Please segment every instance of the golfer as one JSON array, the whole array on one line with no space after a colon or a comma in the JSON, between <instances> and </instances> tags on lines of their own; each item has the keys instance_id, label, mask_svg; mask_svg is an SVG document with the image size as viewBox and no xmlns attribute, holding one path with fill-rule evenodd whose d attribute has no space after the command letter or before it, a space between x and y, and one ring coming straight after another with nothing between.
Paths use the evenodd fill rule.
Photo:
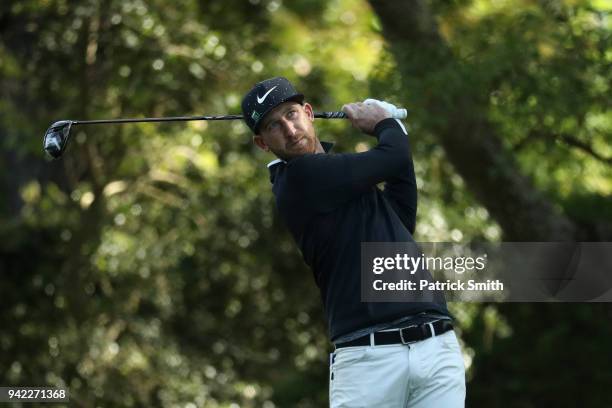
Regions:
<instances>
[{"instance_id":1,"label":"golfer","mask_svg":"<svg viewBox=\"0 0 612 408\"><path fill-rule=\"evenodd\" d=\"M437 302L362 302L360 298L360 248L362 242L413 242L416 213L416 184L407 132L400 121L391 117L392 105L378 101L346 104L343 109L354 127L378 140L376 146L363 153L330 154L331 144L319 141L313 126L313 109L285 78L276 77L256 84L242 100L242 110L246 123L254 133L253 140L258 147L275 155L277 159L268 164L278 211L294 238L319 287L328 323L329 336L336 349L330 356L329 394L331 407L367 407L428 408L463 407L465 398L465 371L461 352L444 299ZM384 191L376 186L384 182Z\"/></svg>"}]
</instances>

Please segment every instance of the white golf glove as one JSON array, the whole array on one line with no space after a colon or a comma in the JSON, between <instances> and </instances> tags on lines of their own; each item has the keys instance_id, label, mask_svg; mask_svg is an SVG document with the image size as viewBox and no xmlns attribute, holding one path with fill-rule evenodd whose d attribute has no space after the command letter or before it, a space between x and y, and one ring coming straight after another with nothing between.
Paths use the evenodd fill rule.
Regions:
<instances>
[{"instance_id":1,"label":"white golf glove","mask_svg":"<svg viewBox=\"0 0 612 408\"><path fill-rule=\"evenodd\" d=\"M400 109L396 107L396 106L392 104L387 102L369 98L369 99L364 100L363 104L376 104L380 106L384 109L390 114L392 118L399 119L404 119L407 117L407 113L406 109Z\"/></svg>"},{"instance_id":2,"label":"white golf glove","mask_svg":"<svg viewBox=\"0 0 612 408\"><path fill-rule=\"evenodd\" d=\"M392 118L396 119L396 120L406 135L408 134L406 129L404 125L400 119L405 119L407 116L407 110L398 108L394 105L387 102L369 98L369 99L364 100L364 104L376 104L380 106L386 110L390 114Z\"/></svg>"}]
</instances>

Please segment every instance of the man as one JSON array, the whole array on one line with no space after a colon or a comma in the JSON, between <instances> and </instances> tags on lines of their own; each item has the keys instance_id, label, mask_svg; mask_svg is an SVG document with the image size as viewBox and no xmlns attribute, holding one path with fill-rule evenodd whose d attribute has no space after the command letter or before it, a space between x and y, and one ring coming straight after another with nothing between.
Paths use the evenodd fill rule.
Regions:
<instances>
[{"instance_id":1,"label":"man","mask_svg":"<svg viewBox=\"0 0 612 408\"><path fill-rule=\"evenodd\" d=\"M416 213L416 184L407 133L402 123L392 118L384 103L352 103L342 107L355 128L378 139L378 144L367 152L347 154L329 154L331 144L319 141L313 126L313 109L285 78L272 78L256 84L243 99L242 108L246 123L254 134L253 140L257 146L276 155L277 159L268 165L279 212L291 232L314 276L321 293L328 322L329 335L336 348L330 357L330 407L463 407L465 396L464 366L459 346L444 299L430 302L360 302L360 242L413 242ZM385 181L384 192L376 186Z\"/></svg>"}]
</instances>

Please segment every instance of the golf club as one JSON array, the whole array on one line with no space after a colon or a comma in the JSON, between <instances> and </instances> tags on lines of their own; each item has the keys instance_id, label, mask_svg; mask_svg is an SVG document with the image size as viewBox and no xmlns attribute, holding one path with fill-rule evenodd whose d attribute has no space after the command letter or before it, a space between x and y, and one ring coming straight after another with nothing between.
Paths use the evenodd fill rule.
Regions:
<instances>
[{"instance_id":1,"label":"golf club","mask_svg":"<svg viewBox=\"0 0 612 408\"><path fill-rule=\"evenodd\" d=\"M61 157L68 143L70 136L70 132L73 126L101 124L133 123L148 122L194 121L201 120L208 120L212 121L219 120L243 120L243 115L223 115L219 116L187 116L177 117L116 119L90 120L85 121L77 120L61 120L54 123L45 131L43 146L45 152L54 159ZM325 119L342 119L347 117L344 112L315 112L313 117ZM397 109L392 116L397 119L404 119L407 115L406 109Z\"/></svg>"}]
</instances>

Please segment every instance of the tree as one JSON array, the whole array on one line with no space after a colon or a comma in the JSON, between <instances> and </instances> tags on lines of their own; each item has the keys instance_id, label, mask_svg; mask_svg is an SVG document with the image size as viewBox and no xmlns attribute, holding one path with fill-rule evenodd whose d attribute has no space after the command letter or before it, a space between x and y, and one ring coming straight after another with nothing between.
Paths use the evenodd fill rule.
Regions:
<instances>
[{"instance_id":1,"label":"tree","mask_svg":"<svg viewBox=\"0 0 612 408\"><path fill-rule=\"evenodd\" d=\"M252 146L248 129L241 123L141 125L80 128L61 162L43 161L41 141L44 128L59 118L83 119L239 112L240 97L255 81L275 75L287 75L317 108L330 111L349 101L377 97L407 106L420 196L416 239L438 241L609 237L609 119L605 112L609 79L604 52L609 37L598 8L587 3L527 2L516 7L469 1L443 2L372 2L374 11L362 0L291 0L150 2L109 0L47 1L4 1L0 6L0 273L0 366L3 385L43 384L68 386L74 406L167 406L191 403L204 406L326 406L328 344L319 296L292 240L277 219L265 166L268 158ZM535 384L527 369L543 378L564 368L557 356L567 353L607 356L606 307L483 305L454 305L469 360L471 406L500 404L499 394L517 389L526 390L516 406L572 400L578 395L568 376ZM320 136L336 141L338 151L363 150L373 141L350 132L342 121L317 121ZM567 361L581 375L594 374L594 385L609 383L604 358ZM605 387L592 388L584 404L606 404ZM588 332L588 340L567 344L567 335ZM499 375L489 391L483 379L494 378L499 366L511 374ZM486 166L473 166L481 156ZM570 182L579 174L585 183Z\"/></svg>"},{"instance_id":2,"label":"tree","mask_svg":"<svg viewBox=\"0 0 612 408\"><path fill-rule=\"evenodd\" d=\"M423 1L406 3L382 0L371 0L371 4L381 21L384 34L398 63L405 88L410 89L424 119L424 127L438 138L449 160L478 200L502 227L504 238L509 241L586 240L605 240L611 237L609 219L600 220L601 212L595 214L596 219L586 219L583 214L572 214L567 207L563 210L554 199L535 185L530 169L524 169L516 158L517 140L536 149L541 145L567 151L567 145L578 151L564 152L563 159L585 161L584 150L591 152L591 159L602 161L603 174L610 174L610 161L594 151L593 144L601 143L610 124L608 119L604 129L582 127L588 114L605 112L606 90L596 85L609 79L604 44L608 35L604 26L586 23L584 13L596 19L600 13L585 2L574 7L555 2L541 2L539 7L525 7L505 17L506 10L493 9L474 23L466 14L471 2L450 3ZM519 114L523 103L536 105L529 114L514 120L528 119L525 124L510 127L505 123L511 114ZM591 198L602 203L606 200L605 193L596 191L589 194ZM571 137L562 129L566 122L572 131L579 132L577 138ZM570 86L576 99L565 99L567 90L560 83ZM570 187L574 194L581 194L583 186L575 182ZM589 62L570 69L567 65L578 59ZM534 45L533 37L537 29L545 33ZM570 15L583 16L579 21L571 21ZM573 24L586 30L580 35ZM547 83L546 77L556 78L554 83ZM440 25L446 27L446 35L441 34ZM549 13L556 6L557 13Z\"/></svg>"}]
</instances>

